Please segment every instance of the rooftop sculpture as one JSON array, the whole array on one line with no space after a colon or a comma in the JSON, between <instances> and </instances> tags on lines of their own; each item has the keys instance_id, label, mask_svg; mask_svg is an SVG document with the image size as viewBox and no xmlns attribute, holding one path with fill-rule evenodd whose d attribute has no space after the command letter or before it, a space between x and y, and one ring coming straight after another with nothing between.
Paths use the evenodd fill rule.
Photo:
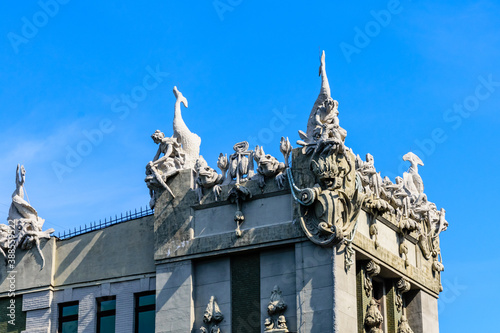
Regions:
<instances>
[{"instance_id":1,"label":"rooftop sculpture","mask_svg":"<svg viewBox=\"0 0 500 333\"><path fill-rule=\"evenodd\" d=\"M408 249L404 242L405 235L414 231L425 259L433 259L433 269L438 272L444 270L439 247L439 234L448 227L444 209L438 210L435 204L427 200L422 179L418 172L418 165L424 166L422 160L415 154L410 152L403 156L403 160L410 162L409 171L396 178L394 184L388 177L382 178L375 168L373 155L367 153L365 161L353 154L352 150L346 147L345 142L347 132L339 124L338 102L332 99L325 67L325 53L323 52L320 63L321 89L309 117L306 132L299 131L300 139L296 142L303 147L302 153L309 157L311 170L315 175L317 184L310 188L300 189L295 184L290 170L288 171L291 188L301 210L301 225L308 238L315 243L323 246L345 242L349 248L356 230L357 216L362 208L371 214L370 235L374 237L375 247L378 247L378 229L376 223L377 217L381 215L397 225L401 236L400 253L408 264ZM353 253L348 247L346 254Z\"/></svg>"},{"instance_id":2,"label":"rooftop sculpture","mask_svg":"<svg viewBox=\"0 0 500 333\"><path fill-rule=\"evenodd\" d=\"M149 207L154 208L157 199L162 192L166 189L174 198L175 196L167 184L167 180L178 173L182 169L187 169L194 168L195 164L199 157L201 141L200 137L189 130L182 118L181 111L181 102L187 109L188 105L188 101L175 86L173 92L176 99L174 111L173 128L173 137L165 137L165 134L157 129L151 136L154 142L159 145L158 150L152 161L147 164L145 181L149 189L151 198Z\"/></svg>"},{"instance_id":3,"label":"rooftop sculpture","mask_svg":"<svg viewBox=\"0 0 500 333\"><path fill-rule=\"evenodd\" d=\"M0 225L1 238L0 245L0 253L7 259L6 252L20 248L24 250L28 250L35 246L42 260L41 269L45 264L45 260L40 247L40 239L45 238L49 238L55 229L42 230L45 220L39 217L37 211L33 208L29 202L24 199L25 195L25 176L26 172L24 166L17 165L16 174L16 188L12 195L12 202L9 210L8 221L8 225Z\"/></svg>"},{"instance_id":4,"label":"rooftop sculpture","mask_svg":"<svg viewBox=\"0 0 500 333\"><path fill-rule=\"evenodd\" d=\"M166 138L161 131L156 131L152 137L159 146L157 153L146 169L146 181L150 190L152 208L160 193L165 190L175 197L167 184L168 179L183 169L193 168L196 174L195 189L200 205L211 192L215 200L227 200L236 205L235 219L237 236L243 235L240 227L245 220L243 203L259 193L253 193L246 184L251 180L256 181L262 191L273 178L280 189L285 189L287 180L298 206L300 224L307 237L313 242L324 247L342 243L346 244L346 270L351 266L353 251L352 244L357 226L359 213L363 210L369 215L369 233L374 243L375 249L379 247L377 219L383 218L396 226L398 232L399 254L409 266L408 247L405 242L408 233L416 239L425 259L432 260L432 269L437 272L444 270L439 245L439 234L448 227L444 209L438 210L435 204L427 200L422 179L418 172L418 166L424 164L419 157L411 152L404 155L402 160L410 162L409 170L393 181L377 172L373 155L367 153L365 161L346 146L347 131L339 125L339 102L332 98L326 71L325 52L320 57L319 74L321 78L320 91L308 118L306 132L299 131L298 145L302 146L301 155L307 159L315 182L304 188L297 187L293 177L293 167L288 163L292 148L288 139L282 138L280 145L285 161L280 163L275 157L265 153L263 147L258 146L253 150L249 149L249 143L245 141L234 144L232 155L219 155L217 165L221 173L210 167L199 154L200 138L188 129L181 116L181 104L187 105L187 99L174 87L176 99L172 138Z\"/></svg>"}]
</instances>

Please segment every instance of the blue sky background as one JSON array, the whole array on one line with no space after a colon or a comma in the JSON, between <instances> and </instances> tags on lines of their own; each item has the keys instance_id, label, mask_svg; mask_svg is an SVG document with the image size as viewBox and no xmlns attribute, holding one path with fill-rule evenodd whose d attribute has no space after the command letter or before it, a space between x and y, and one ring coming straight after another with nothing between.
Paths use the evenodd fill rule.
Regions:
<instances>
[{"instance_id":1,"label":"blue sky background","mask_svg":"<svg viewBox=\"0 0 500 333\"><path fill-rule=\"evenodd\" d=\"M442 274L444 289L439 302L441 332L491 332L498 305L500 263L496 243L499 236L495 211L498 202L497 177L500 112L500 3L492 1L380 1L347 3L320 1L275 3L267 1L221 0L225 7L217 10L212 1L124 1L105 2L72 0L51 9L53 16L43 15L37 1L0 3L0 215L7 218L17 162L27 168L27 190L32 204L46 220L45 227L60 231L148 204L149 196L144 181L145 166L158 149L149 136L158 128L171 136L174 99L172 88L176 84L189 101L189 109L183 109L183 116L190 129L202 138L201 153L214 168L219 152L231 153L233 144L248 139L252 147L258 144L279 158L279 138L287 135L296 147L297 130L305 130L308 116L319 90L319 49L325 49L332 96L339 101L340 123L348 132L346 144L363 157L368 151L374 156L377 169L393 179L409 167L401 158L407 151L419 152L426 166L419 168L429 200L446 209L450 228L440 236L446 271ZM54 164L65 164L69 151L83 148L86 133L98 130L103 119L111 127L68 172L54 172ZM149 68L163 72L162 81L124 115L118 108L122 96L139 91ZM381 26L372 14L393 9ZM364 41L356 37L360 31L369 32ZM454 105L464 105L462 113L453 111ZM30 31L24 26L34 23L39 25Z\"/></svg>"}]
</instances>

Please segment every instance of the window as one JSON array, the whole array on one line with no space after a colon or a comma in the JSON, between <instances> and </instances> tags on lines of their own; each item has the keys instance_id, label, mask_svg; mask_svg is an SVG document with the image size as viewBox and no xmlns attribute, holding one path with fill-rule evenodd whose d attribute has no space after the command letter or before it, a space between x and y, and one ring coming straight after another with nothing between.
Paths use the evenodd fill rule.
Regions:
<instances>
[{"instance_id":1,"label":"window","mask_svg":"<svg viewBox=\"0 0 500 333\"><path fill-rule=\"evenodd\" d=\"M259 253L251 253L249 254L241 254L231 257L230 265L231 275L231 296L232 314L231 324L233 333L262 333L260 320L249 320L249 318L260 318L261 314L260 303L260 257Z\"/></svg>"},{"instance_id":2,"label":"window","mask_svg":"<svg viewBox=\"0 0 500 333\"><path fill-rule=\"evenodd\" d=\"M97 333L114 333L115 331L116 304L116 296L110 296L108 297L97 298Z\"/></svg>"},{"instance_id":3,"label":"window","mask_svg":"<svg viewBox=\"0 0 500 333\"><path fill-rule=\"evenodd\" d=\"M149 292L139 293L135 295L135 333L155 333L155 291Z\"/></svg>"},{"instance_id":4,"label":"window","mask_svg":"<svg viewBox=\"0 0 500 333\"><path fill-rule=\"evenodd\" d=\"M74 301L76 302L71 302L59 304L59 322L58 333L78 333L78 301Z\"/></svg>"}]
</instances>

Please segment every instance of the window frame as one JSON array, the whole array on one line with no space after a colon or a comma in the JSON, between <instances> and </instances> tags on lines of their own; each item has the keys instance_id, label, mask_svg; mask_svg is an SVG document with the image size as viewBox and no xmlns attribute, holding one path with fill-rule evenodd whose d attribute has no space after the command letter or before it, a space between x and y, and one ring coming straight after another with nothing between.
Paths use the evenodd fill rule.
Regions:
<instances>
[{"instance_id":1,"label":"window frame","mask_svg":"<svg viewBox=\"0 0 500 333\"><path fill-rule=\"evenodd\" d=\"M97 324L96 331L97 333L101 333L100 330L101 317L115 316L115 324L116 326L116 296L102 296L104 297L100 297L96 298L97 307L97 311L96 315L97 319ZM110 300L115 300L115 308L111 310L109 310L101 311L101 302L106 301L112 301Z\"/></svg>"},{"instance_id":2,"label":"window frame","mask_svg":"<svg viewBox=\"0 0 500 333\"><path fill-rule=\"evenodd\" d=\"M63 316L63 308L66 307L77 305L78 307L78 312L79 310L79 301L72 301L68 302L60 303L58 305L58 312L59 310L58 317L58 333L62 333L62 329L63 323L75 321L76 320L78 326L78 322L79 318L78 313L75 315Z\"/></svg>"},{"instance_id":3,"label":"window frame","mask_svg":"<svg viewBox=\"0 0 500 333\"><path fill-rule=\"evenodd\" d=\"M156 291L154 290L152 291L147 291L136 293L134 295L134 333L138 333L139 328L138 323L139 317L139 313L150 311L156 311L156 297L155 299L155 303L147 305L139 306L139 301L142 296L156 295Z\"/></svg>"}]
</instances>

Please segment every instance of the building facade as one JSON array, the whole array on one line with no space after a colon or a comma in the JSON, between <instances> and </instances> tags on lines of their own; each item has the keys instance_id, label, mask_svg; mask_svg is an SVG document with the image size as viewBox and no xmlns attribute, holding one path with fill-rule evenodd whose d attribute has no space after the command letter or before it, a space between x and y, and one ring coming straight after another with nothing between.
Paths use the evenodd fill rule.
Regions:
<instances>
[{"instance_id":1,"label":"building facade","mask_svg":"<svg viewBox=\"0 0 500 333\"><path fill-rule=\"evenodd\" d=\"M13 199L8 228L3 229L2 248L7 261L0 269L0 307L8 310L0 319L0 332L224 332L288 332L315 333L342 332L433 333L439 331L437 300L442 289L440 278L443 268L438 237L447 226L444 210L427 200L418 168L422 163L414 153L408 153L403 158L410 163L408 172L392 181L377 172L370 154L363 160L345 145L347 132L339 125L337 103L330 95L323 54L321 65L322 82L320 93L311 111L305 132L300 131L299 148L293 149L287 138L282 138L280 145L283 161L265 153L261 146L251 150L247 142L236 143L230 156L221 154L218 161L219 173L208 165L199 154L200 137L189 131L181 116L181 104L187 105L187 99L174 87L176 102L172 138L157 130L152 137L159 151L147 167L147 182L154 214L140 214L118 223L64 237L50 237L51 231L42 232L43 222L22 201Z\"/></svg>"}]
</instances>

